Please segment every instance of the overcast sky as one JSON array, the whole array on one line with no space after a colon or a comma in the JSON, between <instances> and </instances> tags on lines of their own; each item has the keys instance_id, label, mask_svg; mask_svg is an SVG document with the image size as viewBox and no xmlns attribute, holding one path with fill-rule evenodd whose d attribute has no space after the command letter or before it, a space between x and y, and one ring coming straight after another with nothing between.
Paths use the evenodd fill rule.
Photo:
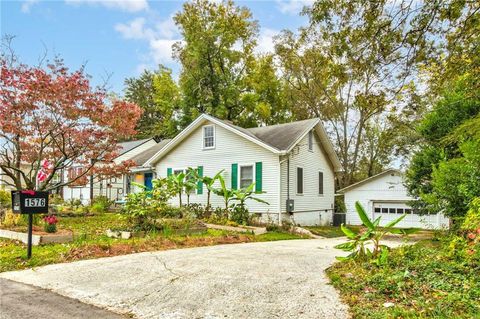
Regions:
<instances>
[{"instance_id":1,"label":"overcast sky","mask_svg":"<svg viewBox=\"0 0 480 319\"><path fill-rule=\"evenodd\" d=\"M112 91L122 94L124 78L138 75L146 68L153 69L160 62L178 72L179 66L171 57L171 45L180 37L171 17L182 8L182 1L120 0L70 0L44 1L40 0L10 1L1 0L1 33L16 36L13 47L24 63L35 64L47 49L50 57L58 53L70 68L74 69L87 62L87 71L92 77L95 84L102 83L107 74L111 74L109 81ZM299 14L303 6L312 3L308 0L287 1L237 1L236 3L250 8L254 17L260 24L259 52L267 52L273 50L272 37L284 28L294 30L307 23L307 19Z\"/></svg>"}]
</instances>

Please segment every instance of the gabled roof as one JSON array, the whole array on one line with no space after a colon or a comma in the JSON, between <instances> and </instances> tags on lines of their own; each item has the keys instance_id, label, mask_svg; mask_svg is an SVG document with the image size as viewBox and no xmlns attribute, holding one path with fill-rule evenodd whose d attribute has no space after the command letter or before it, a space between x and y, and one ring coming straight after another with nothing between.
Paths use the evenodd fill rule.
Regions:
<instances>
[{"instance_id":1,"label":"gabled roof","mask_svg":"<svg viewBox=\"0 0 480 319\"><path fill-rule=\"evenodd\" d=\"M153 138L145 138L147 139L136 140L118 143L119 149L119 155L117 156L120 156L147 142L151 140Z\"/></svg>"},{"instance_id":2,"label":"gabled roof","mask_svg":"<svg viewBox=\"0 0 480 319\"><path fill-rule=\"evenodd\" d=\"M132 160L138 165L136 166L141 166L143 165L153 156L166 145L172 140L170 139L164 139L153 146L142 152L131 159Z\"/></svg>"},{"instance_id":3,"label":"gabled roof","mask_svg":"<svg viewBox=\"0 0 480 319\"><path fill-rule=\"evenodd\" d=\"M278 155L287 155L293 148L310 130L315 129L329 158L333 165L335 171L341 171L341 165L332 145L319 119L312 119L276 125L246 129L235 125L228 121L218 119L210 115L202 114L186 128L174 138L164 147L155 154L149 160L145 162L145 166L153 164L190 134L194 130L207 121L211 122L239 135L248 140Z\"/></svg>"},{"instance_id":4,"label":"gabled roof","mask_svg":"<svg viewBox=\"0 0 480 319\"><path fill-rule=\"evenodd\" d=\"M388 174L396 173L397 174L402 174L401 170L390 168L380 173L367 178L363 180L336 191L341 194L353 189L364 184L366 184L372 181Z\"/></svg>"}]
</instances>

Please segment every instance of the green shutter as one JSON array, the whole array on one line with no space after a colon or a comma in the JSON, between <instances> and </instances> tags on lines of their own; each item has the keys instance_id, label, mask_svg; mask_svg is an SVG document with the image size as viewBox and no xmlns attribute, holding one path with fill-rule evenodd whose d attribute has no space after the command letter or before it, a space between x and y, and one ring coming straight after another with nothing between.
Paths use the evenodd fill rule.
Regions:
<instances>
[{"instance_id":1,"label":"green shutter","mask_svg":"<svg viewBox=\"0 0 480 319\"><path fill-rule=\"evenodd\" d=\"M167 168L167 177L171 175L172 175L172 168Z\"/></svg>"},{"instance_id":2,"label":"green shutter","mask_svg":"<svg viewBox=\"0 0 480 319\"><path fill-rule=\"evenodd\" d=\"M238 164L234 163L231 167L231 188L233 189L237 189L238 187Z\"/></svg>"},{"instance_id":3,"label":"green shutter","mask_svg":"<svg viewBox=\"0 0 480 319\"><path fill-rule=\"evenodd\" d=\"M255 191L258 192L262 192L262 162L256 162L255 165Z\"/></svg>"},{"instance_id":4,"label":"green shutter","mask_svg":"<svg viewBox=\"0 0 480 319\"><path fill-rule=\"evenodd\" d=\"M203 183L202 181L198 181L197 184L197 194L203 194ZM197 168L197 172L199 177L203 177L203 166L198 166Z\"/></svg>"}]
</instances>

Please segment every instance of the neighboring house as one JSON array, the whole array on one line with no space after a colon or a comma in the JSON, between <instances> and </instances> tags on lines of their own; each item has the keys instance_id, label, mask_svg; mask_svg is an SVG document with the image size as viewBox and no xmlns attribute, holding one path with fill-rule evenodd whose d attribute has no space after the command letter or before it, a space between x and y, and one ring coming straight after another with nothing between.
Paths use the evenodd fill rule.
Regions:
<instances>
[{"instance_id":1,"label":"neighboring house","mask_svg":"<svg viewBox=\"0 0 480 319\"><path fill-rule=\"evenodd\" d=\"M122 176L108 178L100 180L94 180L93 185L90 184L88 176L74 184L79 186L69 185L63 188L63 198L67 201L73 199L80 199L84 205L90 202L91 196L105 196L114 201L122 200L128 191L130 177L127 174ZM138 155L143 153L147 150L157 145L157 142L152 138L119 143L119 155L113 160L117 164L131 160ZM72 166L66 172L64 178L72 180L84 171L81 166Z\"/></svg>"},{"instance_id":2,"label":"neighboring house","mask_svg":"<svg viewBox=\"0 0 480 319\"><path fill-rule=\"evenodd\" d=\"M247 203L250 212L258 215L265 221L277 222L283 220L290 220L300 225L329 224L332 220L332 214L334 207L334 174L342 169L333 147L319 119L313 119L284 124L247 129L236 126L228 122L203 114L164 146L159 149L152 157L143 164L146 169L154 168L159 178L184 171L189 167L196 168L203 175L213 176L221 170L228 186L234 189L245 187L254 182L258 197L268 202L268 206L250 199ZM199 186L194 194L190 195L190 202L206 204L206 191L204 186ZM211 200L212 206L223 207L224 203L221 197L212 194ZM291 214L287 212L287 200L293 205ZM178 204L178 199L174 198L171 204Z\"/></svg>"},{"instance_id":3,"label":"neighboring house","mask_svg":"<svg viewBox=\"0 0 480 319\"><path fill-rule=\"evenodd\" d=\"M430 229L447 228L450 220L440 213L434 214L422 215L416 214L414 209L409 206L409 202L416 200L407 194L406 186L404 186L403 175L399 170L394 169L390 169L340 190L337 192L344 195L346 210L346 223L353 225L361 225L362 223L356 212L355 206L355 202L359 201L365 209L371 219L375 219L381 216L381 220L380 225L385 225L405 213L408 215L395 227L400 227L407 228L412 227Z\"/></svg>"},{"instance_id":4,"label":"neighboring house","mask_svg":"<svg viewBox=\"0 0 480 319\"><path fill-rule=\"evenodd\" d=\"M144 164L153 156L164 147L167 143L171 141L170 139L164 139L153 146L145 150L137 155L131 159L138 165L130 169L131 174L125 177L126 184L125 185L125 193L127 194L133 192L140 191L140 189L131 184L134 182L142 185L149 189L152 187L152 180L156 177L156 173L154 169L150 167L145 167Z\"/></svg>"}]
</instances>

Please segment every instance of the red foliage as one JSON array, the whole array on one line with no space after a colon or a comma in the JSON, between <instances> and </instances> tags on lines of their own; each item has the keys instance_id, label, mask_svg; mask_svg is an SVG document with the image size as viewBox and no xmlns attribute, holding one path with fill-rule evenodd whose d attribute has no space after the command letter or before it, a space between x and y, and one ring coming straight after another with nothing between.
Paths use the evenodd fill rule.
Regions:
<instances>
[{"instance_id":1,"label":"red foliage","mask_svg":"<svg viewBox=\"0 0 480 319\"><path fill-rule=\"evenodd\" d=\"M2 57L0 64L0 141L5 144L0 149L0 167L14 182L14 186L18 189L22 188L42 190L48 190L71 183L85 176L98 173L115 175L124 170L128 163L114 164L113 160L117 155L117 142L136 133L134 129L141 114L141 109L135 104L116 99L108 99L105 88L93 88L88 77L82 68L71 73L61 60L56 60L45 69L21 64L12 64ZM53 176L71 167L82 167L82 173L60 184L52 185ZM47 176L42 182L36 183L37 175L40 170L46 170ZM41 167L45 159L50 163L49 168Z\"/></svg>"}]
</instances>

